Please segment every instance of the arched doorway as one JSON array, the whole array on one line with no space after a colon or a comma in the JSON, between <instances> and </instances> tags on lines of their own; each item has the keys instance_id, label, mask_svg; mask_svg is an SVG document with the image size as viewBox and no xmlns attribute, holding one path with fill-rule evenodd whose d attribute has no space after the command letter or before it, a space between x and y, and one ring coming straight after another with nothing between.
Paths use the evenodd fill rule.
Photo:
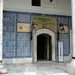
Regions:
<instances>
[{"instance_id":1,"label":"arched doorway","mask_svg":"<svg viewBox=\"0 0 75 75\"><path fill-rule=\"evenodd\" d=\"M42 60L50 60L51 62L52 58L52 50L51 46L52 48L51 43L51 36L50 36L47 34L41 34L37 36L37 61Z\"/></svg>"},{"instance_id":2,"label":"arched doorway","mask_svg":"<svg viewBox=\"0 0 75 75\"><path fill-rule=\"evenodd\" d=\"M33 45L32 52L33 50L32 55L32 59L33 63L37 62L37 37L42 34L46 34L50 36L51 36L51 45L52 53L51 51L52 56L51 60L52 58L52 61L55 61L55 33L52 31L48 29L37 29L39 30L34 31L36 30L33 30L33 39L32 43Z\"/></svg>"}]
</instances>

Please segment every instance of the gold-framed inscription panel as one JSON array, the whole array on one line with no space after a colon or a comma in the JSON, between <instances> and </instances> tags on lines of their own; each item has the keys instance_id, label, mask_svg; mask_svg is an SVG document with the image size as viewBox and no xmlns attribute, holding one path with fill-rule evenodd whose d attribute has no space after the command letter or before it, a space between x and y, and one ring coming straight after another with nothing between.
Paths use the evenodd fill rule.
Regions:
<instances>
[{"instance_id":1,"label":"gold-framed inscription panel","mask_svg":"<svg viewBox=\"0 0 75 75\"><path fill-rule=\"evenodd\" d=\"M63 24L62 28L59 24L58 26L58 30L60 34L65 33L63 34L68 34L69 32L68 25L64 24Z\"/></svg>"},{"instance_id":2,"label":"gold-framed inscription panel","mask_svg":"<svg viewBox=\"0 0 75 75\"><path fill-rule=\"evenodd\" d=\"M33 16L33 18L34 26L36 30L41 29L43 28L53 30L51 31L56 32L56 17L48 16L50 17L46 16Z\"/></svg>"},{"instance_id":3,"label":"gold-framed inscription panel","mask_svg":"<svg viewBox=\"0 0 75 75\"><path fill-rule=\"evenodd\" d=\"M30 23L19 23L21 22L17 23L17 32L30 32Z\"/></svg>"}]
</instances>

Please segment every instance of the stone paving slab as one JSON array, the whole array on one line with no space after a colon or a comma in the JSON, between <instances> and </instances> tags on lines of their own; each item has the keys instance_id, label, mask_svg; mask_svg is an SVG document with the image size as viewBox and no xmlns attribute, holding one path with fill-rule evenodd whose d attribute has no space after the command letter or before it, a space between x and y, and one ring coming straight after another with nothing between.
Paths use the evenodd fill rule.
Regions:
<instances>
[{"instance_id":1,"label":"stone paving slab","mask_svg":"<svg viewBox=\"0 0 75 75\"><path fill-rule=\"evenodd\" d=\"M63 73L59 73L55 74L47 74L50 75L69 75L71 74Z\"/></svg>"},{"instance_id":2,"label":"stone paving slab","mask_svg":"<svg viewBox=\"0 0 75 75\"><path fill-rule=\"evenodd\" d=\"M7 74L0 74L1 75L9 75Z\"/></svg>"},{"instance_id":3,"label":"stone paving slab","mask_svg":"<svg viewBox=\"0 0 75 75\"><path fill-rule=\"evenodd\" d=\"M37 73L35 72L24 72L24 75L37 75Z\"/></svg>"},{"instance_id":4,"label":"stone paving slab","mask_svg":"<svg viewBox=\"0 0 75 75\"><path fill-rule=\"evenodd\" d=\"M64 63L51 62L49 63L43 63L29 64L7 64L9 65L5 64L6 69L7 67L8 74L6 75L71 75L67 73L66 70L66 64Z\"/></svg>"},{"instance_id":5,"label":"stone paving slab","mask_svg":"<svg viewBox=\"0 0 75 75\"><path fill-rule=\"evenodd\" d=\"M6 75L71 75L67 73L60 73L48 74L38 74L34 72L26 72L22 73L10 73ZM2 73L2 75L3 75L3 74Z\"/></svg>"},{"instance_id":6,"label":"stone paving slab","mask_svg":"<svg viewBox=\"0 0 75 75\"><path fill-rule=\"evenodd\" d=\"M22 73L10 73L10 75L25 75Z\"/></svg>"}]
</instances>

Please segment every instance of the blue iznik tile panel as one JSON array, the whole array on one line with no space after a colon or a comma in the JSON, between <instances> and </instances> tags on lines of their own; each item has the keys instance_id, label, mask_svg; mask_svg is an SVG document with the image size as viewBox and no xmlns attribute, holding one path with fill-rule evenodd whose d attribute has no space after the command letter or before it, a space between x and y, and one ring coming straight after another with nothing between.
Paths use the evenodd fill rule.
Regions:
<instances>
[{"instance_id":1,"label":"blue iznik tile panel","mask_svg":"<svg viewBox=\"0 0 75 75\"><path fill-rule=\"evenodd\" d=\"M9 58L17 56L15 54L16 49L15 44L16 46L16 40L15 42L16 38L15 40L16 36L16 14L12 12L4 12L3 15L3 57L5 58L9 57Z\"/></svg>"},{"instance_id":2,"label":"blue iznik tile panel","mask_svg":"<svg viewBox=\"0 0 75 75\"><path fill-rule=\"evenodd\" d=\"M58 16L58 24L62 23L63 24L67 24L68 26L68 16Z\"/></svg>"},{"instance_id":3,"label":"blue iznik tile panel","mask_svg":"<svg viewBox=\"0 0 75 75\"><path fill-rule=\"evenodd\" d=\"M70 43L69 34L60 34L60 36L59 37L61 42L63 42L63 54L65 55L69 55L70 51Z\"/></svg>"},{"instance_id":4,"label":"blue iznik tile panel","mask_svg":"<svg viewBox=\"0 0 75 75\"><path fill-rule=\"evenodd\" d=\"M30 42L31 44L30 39L30 33L17 33L17 56L20 57L31 57L31 52L30 49L31 51L30 46Z\"/></svg>"},{"instance_id":5,"label":"blue iznik tile panel","mask_svg":"<svg viewBox=\"0 0 75 75\"><path fill-rule=\"evenodd\" d=\"M63 52L64 56L65 56L69 55L70 51L70 33L69 32L66 34L59 34L59 40L57 41L63 42ZM68 29L70 29L70 22L69 22L71 19L70 20L68 16L58 16L58 24L62 23L64 26L64 24L68 25Z\"/></svg>"},{"instance_id":6,"label":"blue iznik tile panel","mask_svg":"<svg viewBox=\"0 0 75 75\"><path fill-rule=\"evenodd\" d=\"M17 21L20 22L25 22L30 23L30 15L28 14L23 13L19 13L18 15L17 13Z\"/></svg>"},{"instance_id":7,"label":"blue iznik tile panel","mask_svg":"<svg viewBox=\"0 0 75 75\"><path fill-rule=\"evenodd\" d=\"M21 33L23 32L17 32L17 57L31 57L31 50L30 46L31 44L30 37L30 33L25 32ZM31 22L30 18L30 14L26 13L18 13L17 16L17 23L20 22L26 23L30 23Z\"/></svg>"},{"instance_id":8,"label":"blue iznik tile panel","mask_svg":"<svg viewBox=\"0 0 75 75\"><path fill-rule=\"evenodd\" d=\"M69 29L72 30L72 19L73 18L69 17L69 27L70 25Z\"/></svg>"},{"instance_id":9,"label":"blue iznik tile panel","mask_svg":"<svg viewBox=\"0 0 75 75\"><path fill-rule=\"evenodd\" d=\"M31 22L30 18L30 14L26 13L19 12L5 11L3 13L3 57L6 58L11 58L16 57L14 58L19 57L31 57L31 50L30 46L31 48L30 44L31 46L30 37L30 33L23 33L17 32L17 23L19 22L30 23Z\"/></svg>"},{"instance_id":10,"label":"blue iznik tile panel","mask_svg":"<svg viewBox=\"0 0 75 75\"><path fill-rule=\"evenodd\" d=\"M9 33L6 34L4 34L4 36L5 38L7 34L8 34L8 37L5 39L3 39L3 57L15 57L15 39L13 38L8 38L12 35L15 35L12 33L9 34Z\"/></svg>"},{"instance_id":11,"label":"blue iznik tile panel","mask_svg":"<svg viewBox=\"0 0 75 75\"><path fill-rule=\"evenodd\" d=\"M29 56L29 59L32 55L32 46L30 38L30 31L29 33L27 32L17 32L17 23L20 22L26 23L30 23L30 25L32 25L32 18L31 16L36 15L43 16L41 15L46 16L53 16L57 17L57 22L56 24L58 28L58 24L60 24L60 23L68 25L70 31L71 28L72 30L72 25L71 18L70 16L58 15L44 14L40 14L36 13L38 14L32 13L22 12L8 11L4 11L3 14L3 58L18 58L22 57L25 58L23 57L28 58ZM69 49L70 45L70 35L69 33L67 34L59 34L59 40L56 39L57 43L60 41L61 41L65 44L63 46L64 50L63 48L64 52L63 50L65 56L69 55L70 51L70 47ZM58 53L58 48L57 51ZM29 26L31 27L33 26ZM59 29L55 29L57 30Z\"/></svg>"}]
</instances>

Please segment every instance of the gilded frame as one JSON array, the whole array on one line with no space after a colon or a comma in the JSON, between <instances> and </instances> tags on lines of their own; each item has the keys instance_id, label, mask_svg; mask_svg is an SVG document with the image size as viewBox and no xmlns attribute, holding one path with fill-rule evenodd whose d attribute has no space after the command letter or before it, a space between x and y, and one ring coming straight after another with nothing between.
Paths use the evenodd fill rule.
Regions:
<instances>
[{"instance_id":1,"label":"gilded frame","mask_svg":"<svg viewBox=\"0 0 75 75\"><path fill-rule=\"evenodd\" d=\"M21 22L17 23L17 32L30 32L30 23L19 23Z\"/></svg>"}]
</instances>

